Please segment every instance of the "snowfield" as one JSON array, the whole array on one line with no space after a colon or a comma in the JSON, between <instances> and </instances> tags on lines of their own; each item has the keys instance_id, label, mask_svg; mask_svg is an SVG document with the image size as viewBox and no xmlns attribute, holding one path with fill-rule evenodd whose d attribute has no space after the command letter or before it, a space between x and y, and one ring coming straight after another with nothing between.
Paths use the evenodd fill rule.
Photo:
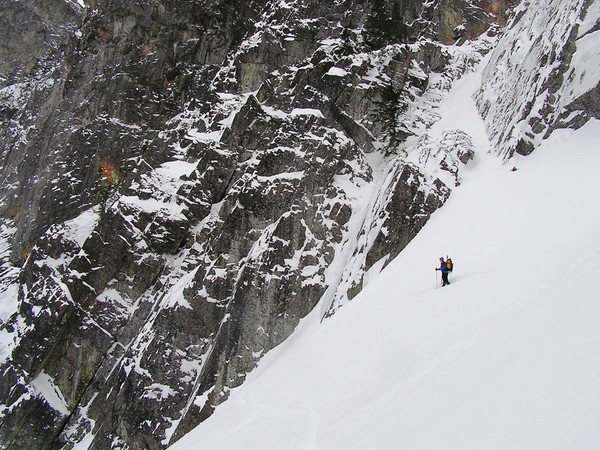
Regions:
<instances>
[{"instance_id":1,"label":"snowfield","mask_svg":"<svg viewBox=\"0 0 600 450\"><path fill-rule=\"evenodd\" d=\"M600 449L600 206L597 176L600 165L600 121L592 121L579 130L557 131L529 157L516 157L505 163L488 152L488 144L470 96L478 82L476 73L459 83L439 110L442 116L436 127L460 127L471 135L478 152L445 206L435 213L424 229L380 275L369 277L370 282L359 296L322 323L318 306L287 341L266 355L248 378L209 419L172 446L173 450L230 449L292 450L297 449L457 449ZM433 271L440 256L451 256L456 267L449 287L439 288L439 272Z\"/></svg>"}]
</instances>

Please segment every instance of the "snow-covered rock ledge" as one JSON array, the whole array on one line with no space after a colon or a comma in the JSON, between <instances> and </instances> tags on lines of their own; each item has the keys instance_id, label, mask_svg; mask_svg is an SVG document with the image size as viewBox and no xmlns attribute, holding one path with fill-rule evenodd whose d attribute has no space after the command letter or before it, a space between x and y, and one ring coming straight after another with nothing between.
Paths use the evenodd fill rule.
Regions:
<instances>
[{"instance_id":1,"label":"snow-covered rock ledge","mask_svg":"<svg viewBox=\"0 0 600 450\"><path fill-rule=\"evenodd\" d=\"M499 42L484 73L482 86L476 95L476 100L495 150L504 157L509 157L516 153L526 155L530 153L556 128L581 127L592 117L600 118L600 53L599 38L600 2L593 0L550 0L542 2L525 1L520 4L515 13L512 23Z\"/></svg>"}]
</instances>

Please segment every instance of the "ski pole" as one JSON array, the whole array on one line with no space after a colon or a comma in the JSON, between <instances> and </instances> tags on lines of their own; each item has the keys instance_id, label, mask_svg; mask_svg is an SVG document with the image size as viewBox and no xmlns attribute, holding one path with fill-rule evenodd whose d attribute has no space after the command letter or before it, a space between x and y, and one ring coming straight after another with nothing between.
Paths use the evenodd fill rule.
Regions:
<instances>
[{"instance_id":1,"label":"ski pole","mask_svg":"<svg viewBox=\"0 0 600 450\"><path fill-rule=\"evenodd\" d=\"M437 273L437 269L435 269L436 286L436 289L438 289L438 284Z\"/></svg>"}]
</instances>

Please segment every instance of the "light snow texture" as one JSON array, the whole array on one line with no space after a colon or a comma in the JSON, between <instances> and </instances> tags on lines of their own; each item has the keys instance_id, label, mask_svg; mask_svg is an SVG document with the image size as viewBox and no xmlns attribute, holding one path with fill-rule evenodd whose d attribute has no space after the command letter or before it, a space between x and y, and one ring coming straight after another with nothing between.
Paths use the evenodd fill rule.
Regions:
<instances>
[{"instance_id":1,"label":"light snow texture","mask_svg":"<svg viewBox=\"0 0 600 450\"><path fill-rule=\"evenodd\" d=\"M64 415L68 415L69 412L67 404L60 390L55 385L52 378L44 372L42 372L30 383L36 391L47 401L50 406Z\"/></svg>"}]
</instances>

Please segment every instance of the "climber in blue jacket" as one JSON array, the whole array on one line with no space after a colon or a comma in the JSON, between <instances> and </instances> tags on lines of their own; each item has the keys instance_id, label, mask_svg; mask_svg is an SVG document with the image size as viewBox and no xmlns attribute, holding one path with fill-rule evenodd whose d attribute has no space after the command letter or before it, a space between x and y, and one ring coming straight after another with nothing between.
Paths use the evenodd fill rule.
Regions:
<instances>
[{"instance_id":1,"label":"climber in blue jacket","mask_svg":"<svg viewBox=\"0 0 600 450\"><path fill-rule=\"evenodd\" d=\"M435 269L435 271L440 270L442 274L442 287L450 284L448 280L448 268L446 263L443 257L440 257L440 267Z\"/></svg>"}]
</instances>

